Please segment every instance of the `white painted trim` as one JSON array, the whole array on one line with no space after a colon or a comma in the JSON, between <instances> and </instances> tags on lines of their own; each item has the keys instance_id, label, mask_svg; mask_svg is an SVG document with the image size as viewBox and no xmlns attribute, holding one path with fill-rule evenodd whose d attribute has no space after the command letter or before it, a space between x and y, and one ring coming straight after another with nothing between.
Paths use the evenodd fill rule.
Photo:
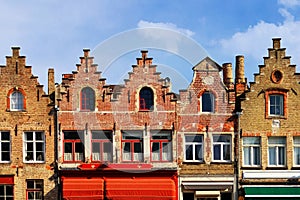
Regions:
<instances>
[{"instance_id":1,"label":"white painted trim","mask_svg":"<svg viewBox=\"0 0 300 200\"><path fill-rule=\"evenodd\" d=\"M282 178L300 178L300 170L252 170L250 171L243 171L243 178L246 179L259 179L257 178L264 179L270 179L274 178L278 179Z\"/></svg>"}]
</instances>

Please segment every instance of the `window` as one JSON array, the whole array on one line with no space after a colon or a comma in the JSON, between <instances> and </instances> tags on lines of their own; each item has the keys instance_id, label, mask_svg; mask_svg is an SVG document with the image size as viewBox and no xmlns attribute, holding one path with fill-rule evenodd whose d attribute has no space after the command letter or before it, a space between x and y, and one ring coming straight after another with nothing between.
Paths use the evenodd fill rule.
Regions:
<instances>
[{"instance_id":1,"label":"window","mask_svg":"<svg viewBox=\"0 0 300 200\"><path fill-rule=\"evenodd\" d=\"M45 150L45 137L43 132L40 132L36 131L34 132L24 132L24 152L23 156L24 158L24 162L44 162L45 160L44 152Z\"/></svg>"},{"instance_id":2,"label":"window","mask_svg":"<svg viewBox=\"0 0 300 200\"><path fill-rule=\"evenodd\" d=\"M10 132L2 131L0 133L0 147L1 151L0 158L0 162L9 162L10 160Z\"/></svg>"},{"instance_id":3,"label":"window","mask_svg":"<svg viewBox=\"0 0 300 200\"><path fill-rule=\"evenodd\" d=\"M95 109L95 93L93 89L89 87L86 87L81 90L81 110L94 111Z\"/></svg>"},{"instance_id":4,"label":"window","mask_svg":"<svg viewBox=\"0 0 300 200\"><path fill-rule=\"evenodd\" d=\"M6 184L4 185L0 184L0 199L3 200L11 200L15 199L13 197L13 185L6 185Z\"/></svg>"},{"instance_id":5,"label":"window","mask_svg":"<svg viewBox=\"0 0 300 200\"><path fill-rule=\"evenodd\" d=\"M231 135L213 135L213 161L224 162L224 161L229 162L231 159Z\"/></svg>"},{"instance_id":6,"label":"window","mask_svg":"<svg viewBox=\"0 0 300 200\"><path fill-rule=\"evenodd\" d=\"M172 144L171 140L172 136L171 135L171 131L161 131L157 132L152 132L151 135L151 160L154 161L171 161L172 159Z\"/></svg>"},{"instance_id":7,"label":"window","mask_svg":"<svg viewBox=\"0 0 300 200\"><path fill-rule=\"evenodd\" d=\"M293 146L294 144L294 152L293 150L294 156L294 165L298 165L299 167L300 163L300 137L298 136L299 137L294 137L294 138L293 142L294 140Z\"/></svg>"},{"instance_id":8,"label":"window","mask_svg":"<svg viewBox=\"0 0 300 200\"><path fill-rule=\"evenodd\" d=\"M261 162L260 142L260 137L243 137L243 162L244 166L260 166Z\"/></svg>"},{"instance_id":9,"label":"window","mask_svg":"<svg viewBox=\"0 0 300 200\"><path fill-rule=\"evenodd\" d=\"M153 110L154 102L153 92L151 88L147 87L145 87L141 89L139 94L140 104L140 110Z\"/></svg>"},{"instance_id":10,"label":"window","mask_svg":"<svg viewBox=\"0 0 300 200\"><path fill-rule=\"evenodd\" d=\"M112 132L110 131L92 131L92 161L112 161L112 138Z\"/></svg>"},{"instance_id":11,"label":"window","mask_svg":"<svg viewBox=\"0 0 300 200\"><path fill-rule=\"evenodd\" d=\"M201 135L185 135L185 161L192 162L203 162L203 136Z\"/></svg>"},{"instance_id":12,"label":"window","mask_svg":"<svg viewBox=\"0 0 300 200\"><path fill-rule=\"evenodd\" d=\"M143 142L142 140L143 136L143 132L141 131L125 131L127 132L122 132L122 155L123 161L143 161Z\"/></svg>"},{"instance_id":13,"label":"window","mask_svg":"<svg viewBox=\"0 0 300 200\"><path fill-rule=\"evenodd\" d=\"M15 91L11 93L10 98L10 108L11 110L20 111L24 109L24 97L22 93L18 91Z\"/></svg>"},{"instance_id":14,"label":"window","mask_svg":"<svg viewBox=\"0 0 300 200\"><path fill-rule=\"evenodd\" d=\"M67 162L79 162L84 160L84 142L83 144L84 138L84 132L82 131L68 131L64 132L64 142L63 140L64 146L64 161Z\"/></svg>"},{"instance_id":15,"label":"window","mask_svg":"<svg viewBox=\"0 0 300 200\"><path fill-rule=\"evenodd\" d=\"M269 114L272 116L282 116L284 115L283 104L284 106L283 101L283 95L280 95L276 94L274 95L269 95Z\"/></svg>"},{"instance_id":16,"label":"window","mask_svg":"<svg viewBox=\"0 0 300 200\"><path fill-rule=\"evenodd\" d=\"M26 200L42 200L43 198L43 180L26 180Z\"/></svg>"},{"instance_id":17,"label":"window","mask_svg":"<svg viewBox=\"0 0 300 200\"><path fill-rule=\"evenodd\" d=\"M210 92L204 92L201 97L201 111L204 112L214 112L214 95Z\"/></svg>"},{"instance_id":18,"label":"window","mask_svg":"<svg viewBox=\"0 0 300 200\"><path fill-rule=\"evenodd\" d=\"M285 137L269 137L268 140L268 150L269 156L268 154L269 160L269 166L275 166L275 167L279 166L283 166L285 165L286 155L285 149L286 147L286 141Z\"/></svg>"}]
</instances>

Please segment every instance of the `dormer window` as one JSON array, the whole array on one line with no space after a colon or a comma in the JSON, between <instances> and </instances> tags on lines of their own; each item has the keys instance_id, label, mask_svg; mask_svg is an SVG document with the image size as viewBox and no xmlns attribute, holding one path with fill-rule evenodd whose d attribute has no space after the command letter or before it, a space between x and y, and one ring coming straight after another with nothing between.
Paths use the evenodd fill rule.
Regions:
<instances>
[{"instance_id":1,"label":"dormer window","mask_svg":"<svg viewBox=\"0 0 300 200\"><path fill-rule=\"evenodd\" d=\"M13 89L9 90L7 97L7 109L11 111L22 111L26 109L26 104L25 93L22 89L15 87L17 88L11 88Z\"/></svg>"},{"instance_id":2,"label":"dormer window","mask_svg":"<svg viewBox=\"0 0 300 200\"><path fill-rule=\"evenodd\" d=\"M154 97L152 89L148 87L145 87L141 89L139 95L139 106L140 110L147 110L145 111L153 110L154 102Z\"/></svg>"},{"instance_id":3,"label":"dormer window","mask_svg":"<svg viewBox=\"0 0 300 200\"><path fill-rule=\"evenodd\" d=\"M86 87L81 90L81 100L80 102L81 110L86 111L94 111L95 109L95 93L93 89L89 87Z\"/></svg>"},{"instance_id":4,"label":"dormer window","mask_svg":"<svg viewBox=\"0 0 300 200\"><path fill-rule=\"evenodd\" d=\"M213 94L210 92L207 91L203 93L201 97L201 112L212 113L214 112L214 102L215 98Z\"/></svg>"}]
</instances>

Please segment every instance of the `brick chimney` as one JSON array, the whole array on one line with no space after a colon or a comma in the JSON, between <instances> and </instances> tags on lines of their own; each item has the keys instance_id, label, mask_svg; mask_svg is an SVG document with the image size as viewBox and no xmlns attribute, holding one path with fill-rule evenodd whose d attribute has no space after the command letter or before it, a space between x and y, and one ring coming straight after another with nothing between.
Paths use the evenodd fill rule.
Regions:
<instances>
[{"instance_id":1,"label":"brick chimney","mask_svg":"<svg viewBox=\"0 0 300 200\"><path fill-rule=\"evenodd\" d=\"M238 83L245 83L244 65L244 56L240 55L236 56L236 63L235 78L235 82Z\"/></svg>"},{"instance_id":2,"label":"brick chimney","mask_svg":"<svg viewBox=\"0 0 300 200\"><path fill-rule=\"evenodd\" d=\"M12 47L12 53L13 57L19 57L20 47Z\"/></svg>"},{"instance_id":3,"label":"brick chimney","mask_svg":"<svg viewBox=\"0 0 300 200\"><path fill-rule=\"evenodd\" d=\"M271 39L273 40L273 49L280 49L280 42L281 38L275 38Z\"/></svg>"},{"instance_id":4,"label":"brick chimney","mask_svg":"<svg viewBox=\"0 0 300 200\"><path fill-rule=\"evenodd\" d=\"M232 68L232 64L230 63L225 63L222 65L223 69L223 81L226 86L229 87L229 85L233 84L233 79Z\"/></svg>"},{"instance_id":5,"label":"brick chimney","mask_svg":"<svg viewBox=\"0 0 300 200\"><path fill-rule=\"evenodd\" d=\"M148 52L147 50L142 50L141 52L142 56L141 58L137 58L137 64L138 66L151 65L152 63L152 58L148 58L147 56Z\"/></svg>"},{"instance_id":6,"label":"brick chimney","mask_svg":"<svg viewBox=\"0 0 300 200\"><path fill-rule=\"evenodd\" d=\"M52 68L48 69L48 95L52 95L55 91L55 85L54 70L55 69Z\"/></svg>"}]
</instances>

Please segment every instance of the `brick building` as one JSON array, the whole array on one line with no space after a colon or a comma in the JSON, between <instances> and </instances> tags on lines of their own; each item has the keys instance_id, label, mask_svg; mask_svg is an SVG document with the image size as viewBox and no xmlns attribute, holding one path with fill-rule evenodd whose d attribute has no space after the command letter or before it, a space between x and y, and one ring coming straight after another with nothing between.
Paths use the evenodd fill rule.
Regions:
<instances>
[{"instance_id":1,"label":"brick building","mask_svg":"<svg viewBox=\"0 0 300 200\"><path fill-rule=\"evenodd\" d=\"M264 58L264 64L259 66L259 73L255 74L254 78L254 82L250 83L250 88L243 91L242 89L238 91L237 96L242 113L240 116L240 146L239 150L240 188L240 199L300 199L300 189L298 180L300 176L300 153L300 142L299 121L300 117L298 109L300 105L300 100L299 96L300 88L299 84L300 78L299 73L296 73L296 66L290 63L290 57L285 55L286 51L280 44L280 39L276 38L273 41L273 47L268 49L268 56Z\"/></svg>"},{"instance_id":2,"label":"brick building","mask_svg":"<svg viewBox=\"0 0 300 200\"><path fill-rule=\"evenodd\" d=\"M178 154L180 158L179 167L179 181L180 199L187 200L205 200L210 199L223 200L232 199L234 190L234 122L235 118L233 113L235 106L235 99L232 72L232 66L229 64L225 64L224 71L225 82L223 83L220 73L222 67L208 57L204 59L193 68L194 75L191 83L187 89L180 91L180 101L178 105L178 130L177 134L178 138Z\"/></svg>"},{"instance_id":3,"label":"brick building","mask_svg":"<svg viewBox=\"0 0 300 200\"><path fill-rule=\"evenodd\" d=\"M53 200L57 199L56 177L53 168L55 165L55 144L54 117L53 112L54 104L51 100L49 94L54 94L54 70L49 68L48 75L48 95L43 90L43 85L39 84L36 76L32 75L31 66L26 66L26 57L18 55L20 48L12 47L12 56L6 56L6 65L0 65L0 99L1 103L0 112L0 146L1 150L0 159L0 199L42 199Z\"/></svg>"},{"instance_id":4,"label":"brick building","mask_svg":"<svg viewBox=\"0 0 300 200\"><path fill-rule=\"evenodd\" d=\"M58 166L61 179L62 197L68 199L138 199L142 197L153 199L177 199L177 159L175 126L176 128L176 95L171 92L170 82L168 78L162 79L156 69L156 65L152 65L152 58L148 58L147 51L142 51L142 57L137 59L137 64L132 66L132 72L128 73L128 79L124 79L124 85L109 85L97 70L97 65L93 64L93 58L89 54L89 50L84 50L84 56L80 58L81 62L77 66L77 70L69 74L64 74L62 82L57 88L58 121Z\"/></svg>"}]
</instances>

